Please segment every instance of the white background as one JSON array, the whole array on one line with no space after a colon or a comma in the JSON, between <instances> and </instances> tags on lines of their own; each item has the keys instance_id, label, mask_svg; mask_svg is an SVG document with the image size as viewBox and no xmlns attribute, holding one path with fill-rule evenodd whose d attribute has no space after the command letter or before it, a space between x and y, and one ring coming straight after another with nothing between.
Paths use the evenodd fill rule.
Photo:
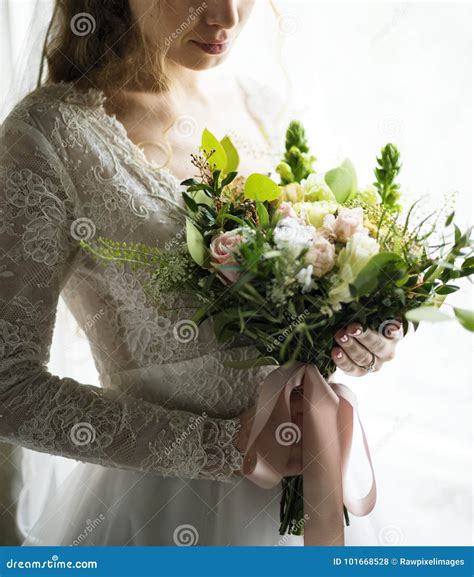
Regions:
<instances>
[{"instance_id":1,"label":"white background","mask_svg":"<svg viewBox=\"0 0 474 577\"><path fill-rule=\"evenodd\" d=\"M282 44L284 65L291 78L292 95L300 118L304 121L321 171L331 168L347 155L356 164L361 182L371 182L375 156L384 143L391 141L398 145L404 162L401 180L411 198L429 194L431 206L443 204L444 193L458 191L458 223L464 227L472 218L472 9L470 3L387 3L275 1L282 15L277 20L265 0L261 0L229 63L286 90L281 68L276 63L276 47ZM359 379L342 379L356 391L375 466L378 486L378 501L375 514L380 545L471 545L472 508L472 340L469 334L453 322L423 326L399 344L397 357L379 373ZM25 87L25 62L37 53L38 39L30 26L35 2L19 0L1 3L2 117L6 114L21 87ZM52 353L51 370L62 376L71 376L83 383L98 384L85 336L81 336L62 304ZM455 295L450 302L472 308L472 293L468 290L462 295ZM46 16L50 2L40 2L39 15ZM26 83L32 83L32 75L26 75Z\"/></svg>"}]
</instances>

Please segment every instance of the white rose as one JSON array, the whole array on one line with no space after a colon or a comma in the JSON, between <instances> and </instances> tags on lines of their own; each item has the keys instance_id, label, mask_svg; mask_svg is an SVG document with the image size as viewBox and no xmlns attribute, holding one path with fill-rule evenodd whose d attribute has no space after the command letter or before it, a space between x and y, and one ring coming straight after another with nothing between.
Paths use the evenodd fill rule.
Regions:
<instances>
[{"instance_id":1,"label":"white rose","mask_svg":"<svg viewBox=\"0 0 474 577\"><path fill-rule=\"evenodd\" d=\"M285 217L279 222L274 231L274 242L278 249L283 250L287 250L293 258L297 258L305 248L308 248L312 243L316 232L314 228L300 223L297 219L290 217Z\"/></svg>"}]
</instances>

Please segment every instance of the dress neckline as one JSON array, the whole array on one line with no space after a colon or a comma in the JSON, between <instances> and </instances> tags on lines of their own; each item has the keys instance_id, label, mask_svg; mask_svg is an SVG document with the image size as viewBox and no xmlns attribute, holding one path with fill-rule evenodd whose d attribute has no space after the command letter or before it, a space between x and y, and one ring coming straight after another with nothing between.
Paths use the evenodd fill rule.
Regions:
<instances>
[{"instance_id":1,"label":"dress neckline","mask_svg":"<svg viewBox=\"0 0 474 577\"><path fill-rule=\"evenodd\" d=\"M141 165L147 172L174 180L179 186L182 181L165 166L161 166L149 159L143 150L130 137L127 130L121 121L117 117L115 113L109 112L105 109L105 105L107 98L106 94L102 89L95 87L90 87L84 90L80 89L72 82L61 81L57 84L63 85L67 90L65 101L93 107L105 124L120 136L122 143L122 148L128 152L131 159L137 164Z\"/></svg>"},{"instance_id":2,"label":"dress neckline","mask_svg":"<svg viewBox=\"0 0 474 577\"><path fill-rule=\"evenodd\" d=\"M142 148L131 139L125 126L117 117L115 113L107 111L105 107L107 97L104 91L98 87L89 87L85 89L79 89L74 82L60 81L56 84L66 88L65 101L92 107L97 111L104 122L121 137L122 143L122 148L126 150L129 154L130 159L136 164L140 165L145 171L168 181L173 181L178 188L181 187L181 179L176 176L167 166L161 166L148 158ZM270 141L264 120L249 104L249 100L252 95L245 83L241 79L236 78L237 85L241 90L245 101L245 105L249 113L253 119L268 145L270 147Z\"/></svg>"}]
</instances>

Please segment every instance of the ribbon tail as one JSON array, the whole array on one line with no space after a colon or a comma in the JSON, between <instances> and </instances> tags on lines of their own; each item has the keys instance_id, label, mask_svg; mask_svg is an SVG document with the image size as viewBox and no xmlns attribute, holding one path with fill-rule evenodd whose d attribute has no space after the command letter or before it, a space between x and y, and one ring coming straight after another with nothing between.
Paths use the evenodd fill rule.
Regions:
<instances>
[{"instance_id":1,"label":"ribbon tail","mask_svg":"<svg viewBox=\"0 0 474 577\"><path fill-rule=\"evenodd\" d=\"M339 398L315 366L309 364L306 368L304 380L303 439L303 482L305 521L304 536L304 544L311 546L344 546L343 489L340 443L338 423Z\"/></svg>"},{"instance_id":2,"label":"ribbon tail","mask_svg":"<svg viewBox=\"0 0 474 577\"><path fill-rule=\"evenodd\" d=\"M356 415L360 428L364 447L364 451L371 471L371 485L366 495L359 499L351 497L345 489L344 494L344 502L348 510L355 516L364 516L370 513L375 506L377 496L375 475L369 447L364 428L359 413L356 395L347 387L341 384L332 383L332 387L340 399L339 422L341 444L343 480L347 478L347 471L350 455L352 442L354 414Z\"/></svg>"},{"instance_id":3,"label":"ribbon tail","mask_svg":"<svg viewBox=\"0 0 474 577\"><path fill-rule=\"evenodd\" d=\"M246 449L241 473L259 487L269 489L277 485L284 476L290 453L290 443L282 442L283 435L281 427L294 427L291 421L290 395L293 389L303 384L303 462L304 546L344 546L344 522L343 507L345 503L348 510L356 516L364 516L372 510L376 501L375 477L366 436L359 416L356 397L350 389L340 384L329 382L323 378L316 366L297 363L292 368L280 367L268 375L261 385L254 419ZM344 487L352 442L354 413L357 417L361 428L365 451L372 473L372 485L366 496L360 499L351 499Z\"/></svg>"},{"instance_id":4,"label":"ribbon tail","mask_svg":"<svg viewBox=\"0 0 474 577\"><path fill-rule=\"evenodd\" d=\"M290 369L279 368L268 375L262 384L257 402L256 412L246 449L241 471L250 481L263 488L271 488L277 485L282 479L289 457L291 446L280 441L283 433L277 426L291 426L290 396L293 388L300 385L304 374L304 367L301 363Z\"/></svg>"}]
</instances>

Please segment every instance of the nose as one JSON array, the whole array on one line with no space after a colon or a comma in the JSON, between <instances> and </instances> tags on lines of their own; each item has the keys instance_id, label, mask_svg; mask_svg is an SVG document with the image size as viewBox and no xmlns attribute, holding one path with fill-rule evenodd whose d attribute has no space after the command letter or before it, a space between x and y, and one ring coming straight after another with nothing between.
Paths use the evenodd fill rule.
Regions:
<instances>
[{"instance_id":1,"label":"nose","mask_svg":"<svg viewBox=\"0 0 474 577\"><path fill-rule=\"evenodd\" d=\"M237 7L237 0L207 0L207 6L205 16L206 23L211 26L214 25L226 29L232 29L238 22L239 17Z\"/></svg>"}]
</instances>

